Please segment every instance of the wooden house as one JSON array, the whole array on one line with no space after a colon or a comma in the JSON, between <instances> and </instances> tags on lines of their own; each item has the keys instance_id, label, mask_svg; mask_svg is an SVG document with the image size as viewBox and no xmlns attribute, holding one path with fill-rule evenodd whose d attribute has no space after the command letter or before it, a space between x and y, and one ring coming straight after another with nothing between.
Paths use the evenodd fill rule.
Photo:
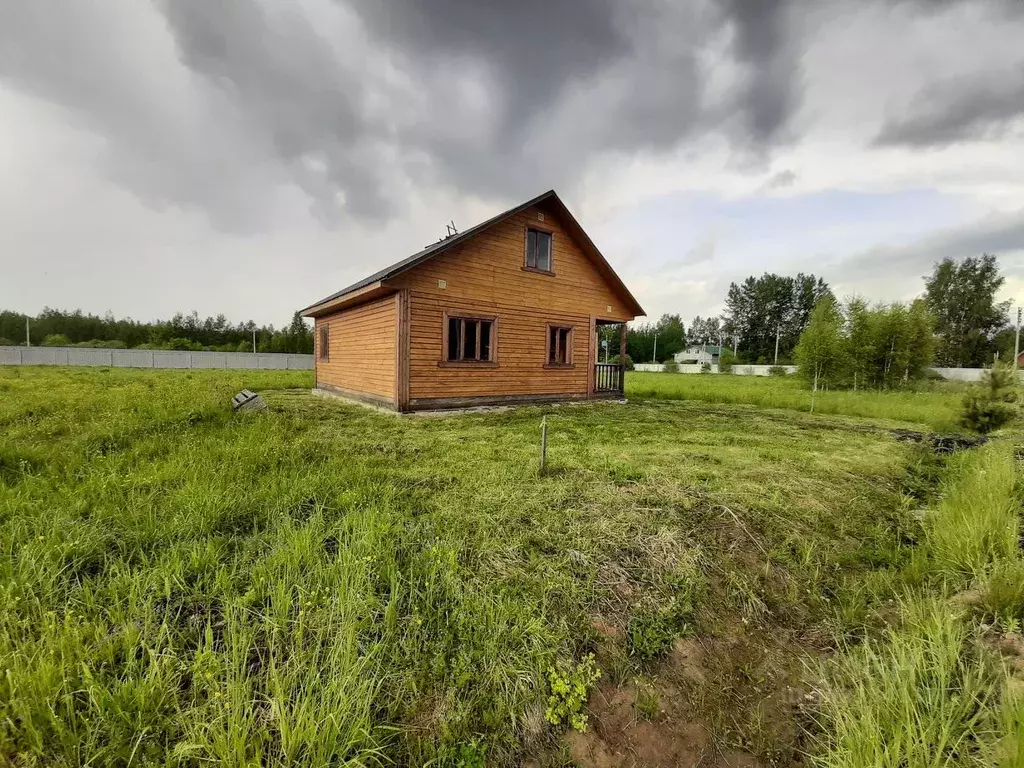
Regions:
<instances>
[{"instance_id":1,"label":"wooden house","mask_svg":"<svg viewBox=\"0 0 1024 768\"><path fill-rule=\"evenodd\" d=\"M616 365L599 362L599 334L614 324L622 351L626 349L626 322L645 313L554 191L549 191L467 230L451 236L304 309L301 314L315 319L316 388L401 411L622 396L626 355Z\"/></svg>"}]
</instances>

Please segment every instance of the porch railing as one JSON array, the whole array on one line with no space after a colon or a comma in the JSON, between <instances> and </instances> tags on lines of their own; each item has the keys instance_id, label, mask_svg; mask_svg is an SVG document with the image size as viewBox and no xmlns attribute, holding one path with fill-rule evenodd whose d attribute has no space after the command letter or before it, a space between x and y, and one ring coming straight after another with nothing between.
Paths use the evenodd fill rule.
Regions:
<instances>
[{"instance_id":1,"label":"porch railing","mask_svg":"<svg viewBox=\"0 0 1024 768\"><path fill-rule=\"evenodd\" d=\"M623 392L621 372L620 368L618 364L603 363L595 363L595 392Z\"/></svg>"}]
</instances>

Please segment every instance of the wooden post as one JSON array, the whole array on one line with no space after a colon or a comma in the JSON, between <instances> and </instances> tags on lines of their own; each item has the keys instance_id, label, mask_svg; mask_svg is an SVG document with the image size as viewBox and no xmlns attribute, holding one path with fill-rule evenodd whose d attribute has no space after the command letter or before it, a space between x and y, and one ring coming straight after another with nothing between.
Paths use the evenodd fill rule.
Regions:
<instances>
[{"instance_id":1,"label":"wooden post","mask_svg":"<svg viewBox=\"0 0 1024 768\"><path fill-rule=\"evenodd\" d=\"M624 390L626 366L627 344L627 327L624 321L620 326L620 360L619 367L620 371L619 382L622 393L624 394Z\"/></svg>"},{"instance_id":2,"label":"wooden post","mask_svg":"<svg viewBox=\"0 0 1024 768\"><path fill-rule=\"evenodd\" d=\"M542 417L541 434L540 461L540 473L542 476L545 472L546 466L547 438L547 434L546 415Z\"/></svg>"},{"instance_id":3,"label":"wooden post","mask_svg":"<svg viewBox=\"0 0 1024 768\"><path fill-rule=\"evenodd\" d=\"M598 351L595 346L599 343L597 338L596 323L596 318L592 315L589 322L588 362L587 383L587 398L593 398L595 391L595 365L600 359L597 357Z\"/></svg>"}]
</instances>

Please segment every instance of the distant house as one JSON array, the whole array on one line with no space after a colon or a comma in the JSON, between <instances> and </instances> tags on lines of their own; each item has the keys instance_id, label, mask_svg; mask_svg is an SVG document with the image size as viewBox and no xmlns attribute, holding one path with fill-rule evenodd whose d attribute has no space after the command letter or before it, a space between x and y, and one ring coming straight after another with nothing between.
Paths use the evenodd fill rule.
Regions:
<instances>
[{"instance_id":1,"label":"distant house","mask_svg":"<svg viewBox=\"0 0 1024 768\"><path fill-rule=\"evenodd\" d=\"M315 318L316 388L403 411L524 402L622 396L626 355L616 364L598 363L598 328L617 324L623 352L626 345L626 323L645 312L553 190L445 239L302 310L303 316Z\"/></svg>"},{"instance_id":2,"label":"distant house","mask_svg":"<svg viewBox=\"0 0 1024 768\"><path fill-rule=\"evenodd\" d=\"M691 345L681 352L674 354L675 361L680 364L702 364L718 365L720 361L722 350L721 346L709 345Z\"/></svg>"}]
</instances>

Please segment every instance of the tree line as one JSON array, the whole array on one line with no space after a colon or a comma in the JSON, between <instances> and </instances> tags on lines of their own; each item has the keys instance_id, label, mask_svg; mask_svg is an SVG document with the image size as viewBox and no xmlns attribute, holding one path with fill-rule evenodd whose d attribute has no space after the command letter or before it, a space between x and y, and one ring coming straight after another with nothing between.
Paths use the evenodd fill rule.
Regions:
<instances>
[{"instance_id":1,"label":"tree line","mask_svg":"<svg viewBox=\"0 0 1024 768\"><path fill-rule=\"evenodd\" d=\"M633 327L628 334L629 357L636 362L666 362L678 351L692 345L722 346L726 357L745 364L799 364L798 347L817 307L825 303L820 320L835 324L840 335L851 334L855 358L840 372L831 365L826 365L829 385L892 386L934 365L946 367L984 367L997 356L1005 361L1013 357L1015 331L1009 320L1009 303L995 300L1005 280L994 255L987 254L958 261L948 258L934 264L931 274L924 277L923 296L913 302L871 305L858 296L840 305L827 282L815 274L782 275L767 273L730 284L725 300L725 310L720 317L694 317L687 330L677 315L664 315L657 323ZM902 358L906 338L918 338L912 360ZM613 341L612 354L617 353L617 341ZM656 356L653 342L658 337ZM888 342L888 353L881 349Z\"/></svg>"},{"instance_id":2,"label":"tree line","mask_svg":"<svg viewBox=\"0 0 1024 768\"><path fill-rule=\"evenodd\" d=\"M840 337L852 336L845 350L858 349L854 360L845 365L842 373L830 363L821 372L830 385L891 386L930 366L979 367L991 362L995 354L1010 360L1014 346L1014 331L1008 321L1009 302L995 301L1004 281L995 256L985 254L958 261L947 258L935 264L931 274L925 277L923 298L909 304L870 305L858 298L840 305L826 281L815 274L780 275L768 272L730 285L725 298L725 310L720 317L694 317L688 329L679 314L664 314L657 322L635 324L627 330L628 359L638 362L665 362L690 345L720 346L727 350L724 356L743 364L797 364L799 342L809 327L816 308L826 302L819 321L837 325ZM252 351L254 331L258 352L313 353L313 332L298 313L281 329L251 321L232 325L223 314L201 319L196 312L174 315L170 320L146 322L46 308L35 318L11 311L0 311L0 345L24 344L27 318L33 345L72 345L129 348ZM913 363L898 356L904 348L904 335L918 333L900 329L912 320L916 328L932 328L928 341L919 345ZM619 333L609 330L601 334L601 354L613 358L619 354ZM808 339L827 337L833 331L827 328ZM926 351L928 359L919 365L916 361ZM889 353L882 351L883 340L888 339Z\"/></svg>"},{"instance_id":3,"label":"tree line","mask_svg":"<svg viewBox=\"0 0 1024 768\"><path fill-rule=\"evenodd\" d=\"M7 310L0 311L0 345L24 345L26 341L26 322L32 346L73 346L119 348L230 351L252 352L254 335L258 352L313 353L313 332L298 312L294 314L290 324L280 329L270 325L257 326L254 321L233 324L222 314L201 319L195 310L189 314L176 313L169 321L140 322L130 319L117 319L109 312L104 316L46 308L35 317Z\"/></svg>"},{"instance_id":4,"label":"tree line","mask_svg":"<svg viewBox=\"0 0 1024 768\"><path fill-rule=\"evenodd\" d=\"M994 256L986 254L956 262L948 258L935 264L931 275L926 277L924 296L907 304L897 303L871 306L858 297L839 305L831 295L824 296L816 305L794 350L800 373L815 391L822 386L895 388L924 377L932 364L948 367L982 367L996 360L1012 361L1016 331L1007 320L1011 302L996 302L996 296L1004 281Z\"/></svg>"}]
</instances>

